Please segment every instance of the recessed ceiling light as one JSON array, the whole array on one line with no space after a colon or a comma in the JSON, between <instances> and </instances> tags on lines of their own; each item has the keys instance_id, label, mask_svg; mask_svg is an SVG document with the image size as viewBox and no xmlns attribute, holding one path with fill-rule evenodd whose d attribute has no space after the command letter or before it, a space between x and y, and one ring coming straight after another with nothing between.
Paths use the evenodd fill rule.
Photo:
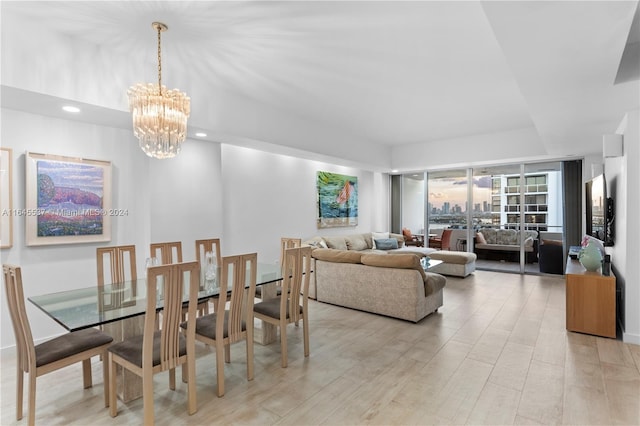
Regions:
<instances>
[{"instance_id":1,"label":"recessed ceiling light","mask_svg":"<svg viewBox=\"0 0 640 426\"><path fill-rule=\"evenodd\" d=\"M207 135L206 133L202 132L199 132L195 133L195 136L198 137L206 137Z\"/></svg>"},{"instance_id":2,"label":"recessed ceiling light","mask_svg":"<svg viewBox=\"0 0 640 426\"><path fill-rule=\"evenodd\" d=\"M62 109L67 112L73 113L77 113L81 111L80 110L78 107L72 106L63 106Z\"/></svg>"},{"instance_id":3,"label":"recessed ceiling light","mask_svg":"<svg viewBox=\"0 0 640 426\"><path fill-rule=\"evenodd\" d=\"M396 173L400 170L397 169L394 169L390 172L395 173Z\"/></svg>"}]
</instances>

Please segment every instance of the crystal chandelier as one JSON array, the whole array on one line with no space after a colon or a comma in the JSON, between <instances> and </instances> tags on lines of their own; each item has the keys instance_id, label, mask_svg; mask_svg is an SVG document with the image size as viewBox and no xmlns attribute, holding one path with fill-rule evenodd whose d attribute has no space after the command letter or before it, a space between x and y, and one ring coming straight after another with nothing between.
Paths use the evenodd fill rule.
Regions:
<instances>
[{"instance_id":1,"label":"crystal chandelier","mask_svg":"<svg viewBox=\"0 0 640 426\"><path fill-rule=\"evenodd\" d=\"M128 93L130 110L132 114L134 135L139 139L139 147L150 157L160 159L171 158L180 153L182 143L185 139L187 132L187 120L190 114L190 98L184 93L177 89L169 90L162 84L161 77L162 73L161 58L161 33L169 28L164 23L154 22L151 26L157 30L158 50L158 84L149 83L145 84L140 83L129 88Z\"/></svg>"}]
</instances>

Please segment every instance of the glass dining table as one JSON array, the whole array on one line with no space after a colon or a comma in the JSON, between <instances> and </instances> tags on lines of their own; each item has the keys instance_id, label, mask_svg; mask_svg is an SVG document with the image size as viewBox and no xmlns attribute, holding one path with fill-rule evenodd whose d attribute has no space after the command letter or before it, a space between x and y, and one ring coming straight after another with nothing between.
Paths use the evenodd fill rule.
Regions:
<instances>
[{"instance_id":1,"label":"glass dining table","mask_svg":"<svg viewBox=\"0 0 640 426\"><path fill-rule=\"evenodd\" d=\"M71 332L93 327L101 327L117 341L142 333L147 302L146 279L138 279L120 283L101 286L94 284L89 287L34 296L27 298L30 302L67 330ZM256 286L262 286L262 298L274 297L276 293L275 284L282 279L281 266L277 264L258 263ZM124 371L125 377L119 383L124 382L123 389L118 390L119 397L125 402L141 397L141 382L137 376ZM262 322L261 327L255 329L254 340L261 344L269 344L276 340L277 330L275 326ZM203 284L198 295L199 301L203 302L219 294L218 275L212 280L201 280ZM161 310L164 302L160 296L157 301L157 311Z\"/></svg>"}]
</instances>

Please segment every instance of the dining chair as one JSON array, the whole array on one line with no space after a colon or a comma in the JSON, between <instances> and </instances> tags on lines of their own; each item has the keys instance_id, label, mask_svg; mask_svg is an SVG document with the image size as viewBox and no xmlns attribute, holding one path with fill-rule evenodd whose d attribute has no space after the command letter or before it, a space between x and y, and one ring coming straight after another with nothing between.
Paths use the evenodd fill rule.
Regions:
<instances>
[{"instance_id":1,"label":"dining chair","mask_svg":"<svg viewBox=\"0 0 640 426\"><path fill-rule=\"evenodd\" d=\"M136 256L135 245L122 245L120 246L99 247L96 249L97 271L97 281L99 286L103 286L106 284L115 284L137 279L136 264ZM109 281L105 275L106 270L105 265L109 265Z\"/></svg>"},{"instance_id":2,"label":"dining chair","mask_svg":"<svg viewBox=\"0 0 640 426\"><path fill-rule=\"evenodd\" d=\"M105 398L105 408L109 403L108 363L105 362L107 354L107 347L114 341L112 337L96 329L91 328L65 334L42 343L35 345L26 313L21 272L21 268L14 265L3 265L3 270L7 301L16 341L17 353L16 419L21 420L23 416L23 392L24 374L28 373L28 425L35 425L36 379L40 376L82 361L83 367L83 383L85 389L92 386L91 357L103 355L103 374ZM55 392L54 388L49 390Z\"/></svg>"},{"instance_id":3,"label":"dining chair","mask_svg":"<svg viewBox=\"0 0 640 426\"><path fill-rule=\"evenodd\" d=\"M116 246L100 247L96 248L97 278L97 283L98 287L103 287L108 284L119 284L128 281L133 281L137 279L136 258L136 254L135 245L122 245ZM127 327L122 322L117 322L98 327L103 331L107 331L116 341L121 341L124 334L123 327ZM114 293L108 292L109 300L99 299L99 308L103 311L110 309L116 309L120 308L118 297L122 297L122 293Z\"/></svg>"},{"instance_id":4,"label":"dining chair","mask_svg":"<svg viewBox=\"0 0 640 426\"><path fill-rule=\"evenodd\" d=\"M308 293L311 271L311 246L285 249L283 269L282 291L281 295L265 300L254 305L254 317L276 326L280 327L281 359L282 368L287 367L287 340L286 333L287 325L302 320L303 324L304 344L304 356L309 357Z\"/></svg>"},{"instance_id":5,"label":"dining chair","mask_svg":"<svg viewBox=\"0 0 640 426\"><path fill-rule=\"evenodd\" d=\"M119 365L142 378L143 390L144 425L154 424L154 395L153 376L158 372L169 371L169 388L175 391L175 368L186 363L188 402L188 412L190 416L197 411L195 363L195 323L183 329L180 326L182 319L183 295L188 293L188 316L194 318L198 299L199 279L199 264L194 261L190 262L148 267L147 272L147 291L146 310L143 334L129 338L110 346L108 350L110 367L109 382L110 390L109 394L110 412L111 417L118 416L116 392L117 384L116 366ZM160 329L156 329L157 289L160 285L163 289L164 304L162 311Z\"/></svg>"},{"instance_id":6,"label":"dining chair","mask_svg":"<svg viewBox=\"0 0 640 426\"><path fill-rule=\"evenodd\" d=\"M224 363L230 361L230 345L242 340L246 340L247 372L247 378L250 382L254 378L253 355L253 309L257 276L257 253L222 257L219 281L220 290L215 313L199 317L192 321L183 322L183 327L195 325L195 339L215 348L216 354L217 386L217 397L222 397L225 392Z\"/></svg>"},{"instance_id":7,"label":"dining chair","mask_svg":"<svg viewBox=\"0 0 640 426\"><path fill-rule=\"evenodd\" d=\"M162 265L165 265L175 263L182 263L183 259L182 254L182 243L180 241L176 242L150 243L150 257L158 259Z\"/></svg>"},{"instance_id":8,"label":"dining chair","mask_svg":"<svg viewBox=\"0 0 640 426\"><path fill-rule=\"evenodd\" d=\"M279 257L281 267L283 266L284 258L284 253L286 249L299 247L303 244L301 238L282 237L280 247L280 259ZM257 287L256 292L256 297L262 299L263 287ZM276 287L276 295L281 295L281 286L279 283Z\"/></svg>"},{"instance_id":9,"label":"dining chair","mask_svg":"<svg viewBox=\"0 0 640 426\"><path fill-rule=\"evenodd\" d=\"M217 268L222 265L220 238L214 238L212 239L203 239L195 241L195 247L196 259L201 266L201 291L204 290L206 275L206 265L204 264L206 257L206 253L211 252L215 255ZM200 303L198 309L198 313L201 315L205 315L209 313L209 299Z\"/></svg>"}]
</instances>

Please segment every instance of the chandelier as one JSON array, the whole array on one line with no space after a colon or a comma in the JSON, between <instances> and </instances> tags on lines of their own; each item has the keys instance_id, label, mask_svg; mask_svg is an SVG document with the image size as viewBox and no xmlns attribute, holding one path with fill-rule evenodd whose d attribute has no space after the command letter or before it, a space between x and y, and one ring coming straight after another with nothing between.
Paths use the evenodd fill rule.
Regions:
<instances>
[{"instance_id":1,"label":"chandelier","mask_svg":"<svg viewBox=\"0 0 640 426\"><path fill-rule=\"evenodd\" d=\"M184 93L177 89L169 90L162 85L161 46L161 33L169 28L163 23L153 22L152 27L157 30L158 56L158 83L138 84L129 88L128 93L130 110L132 114L134 135L139 139L139 147L150 157L160 159L171 158L180 153L182 143L185 139L187 132L187 120L190 114L190 98Z\"/></svg>"}]
</instances>

